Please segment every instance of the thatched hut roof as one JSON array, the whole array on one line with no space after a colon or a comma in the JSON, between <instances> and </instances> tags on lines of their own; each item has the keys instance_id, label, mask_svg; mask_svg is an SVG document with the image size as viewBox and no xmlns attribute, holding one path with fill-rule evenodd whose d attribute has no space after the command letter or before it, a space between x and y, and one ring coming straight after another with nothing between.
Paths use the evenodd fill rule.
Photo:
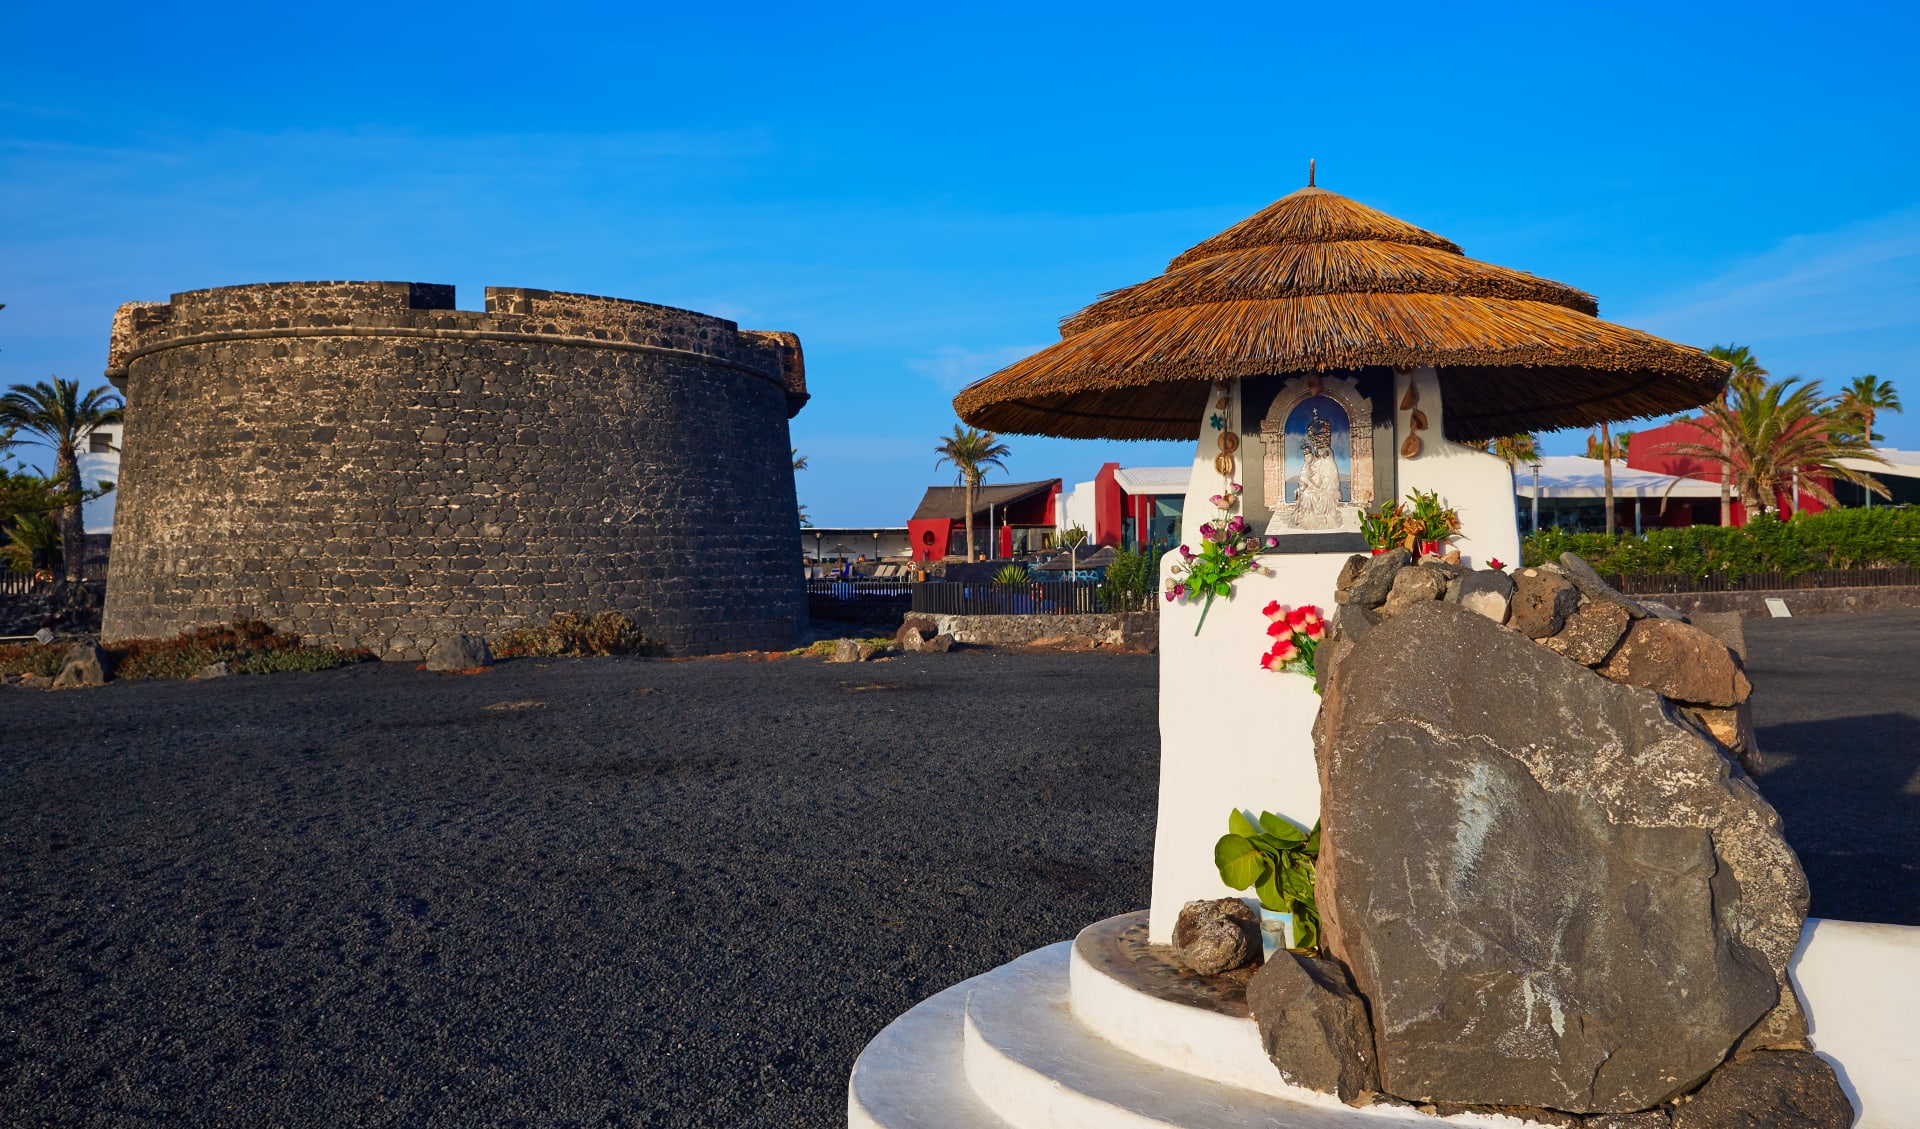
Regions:
<instances>
[{"instance_id":1,"label":"thatched hut roof","mask_svg":"<svg viewBox=\"0 0 1920 1129\"><path fill-rule=\"evenodd\" d=\"M1062 341L963 389L954 404L965 423L995 431L1079 438L1188 439L1196 434L1210 382L1227 378L1382 367L1436 367L1445 400L1444 430L1455 439L1482 439L1525 431L1552 430L1685 410L1715 397L1727 381L1727 366L1697 350L1601 320L1593 297L1570 286L1468 258L1450 241L1324 189L1308 186L1176 257L1163 275L1107 295L1061 322Z\"/></svg>"}]
</instances>

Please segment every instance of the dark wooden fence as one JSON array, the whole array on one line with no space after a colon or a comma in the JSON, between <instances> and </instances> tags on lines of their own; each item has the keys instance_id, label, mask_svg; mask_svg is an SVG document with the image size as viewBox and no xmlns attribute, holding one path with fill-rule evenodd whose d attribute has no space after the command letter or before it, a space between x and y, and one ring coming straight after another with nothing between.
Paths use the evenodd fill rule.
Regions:
<instances>
[{"instance_id":1,"label":"dark wooden fence","mask_svg":"<svg viewBox=\"0 0 1920 1129\"><path fill-rule=\"evenodd\" d=\"M1920 569L1907 568L1817 570L1791 576L1778 572L1758 572L1731 579L1723 575L1710 575L1704 578L1682 573L1645 573L1618 575L1610 578L1617 588L1628 594L1648 595L1711 592L1815 589L1845 587L1888 587L1920 585Z\"/></svg>"}]
</instances>

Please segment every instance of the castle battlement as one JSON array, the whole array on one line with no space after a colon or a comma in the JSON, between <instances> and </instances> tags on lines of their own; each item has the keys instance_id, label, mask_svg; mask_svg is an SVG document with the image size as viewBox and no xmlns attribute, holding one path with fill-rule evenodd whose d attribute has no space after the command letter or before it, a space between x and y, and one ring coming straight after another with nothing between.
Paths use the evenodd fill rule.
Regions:
<instances>
[{"instance_id":1,"label":"castle battlement","mask_svg":"<svg viewBox=\"0 0 1920 1129\"><path fill-rule=\"evenodd\" d=\"M730 320L678 308L632 300L516 287L486 287L484 311L457 310L453 286L406 282L319 281L254 284L179 292L166 303L125 303L114 315L106 376L123 390L129 361L168 349L226 341L358 336L514 342L690 355L760 375L787 390L791 415L807 400L804 363L797 336L785 332L742 330Z\"/></svg>"}]
</instances>

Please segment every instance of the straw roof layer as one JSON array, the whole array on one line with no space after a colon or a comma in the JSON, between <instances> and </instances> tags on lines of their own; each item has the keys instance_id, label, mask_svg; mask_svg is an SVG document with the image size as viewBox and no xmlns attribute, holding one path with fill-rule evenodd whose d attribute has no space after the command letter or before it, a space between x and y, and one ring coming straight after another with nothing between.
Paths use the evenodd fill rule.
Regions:
<instances>
[{"instance_id":1,"label":"straw roof layer","mask_svg":"<svg viewBox=\"0 0 1920 1129\"><path fill-rule=\"evenodd\" d=\"M1593 297L1560 283L1468 258L1451 242L1334 193L1310 186L1176 257L1164 275L1109 294L1061 323L1062 341L965 388L954 401L964 422L995 431L1082 438L1187 439L1203 417L1209 383L1225 378L1382 367L1437 367L1445 400L1444 429L1454 439L1476 439L1677 412L1710 400L1725 384L1728 369L1705 353L1598 319Z\"/></svg>"}]
</instances>

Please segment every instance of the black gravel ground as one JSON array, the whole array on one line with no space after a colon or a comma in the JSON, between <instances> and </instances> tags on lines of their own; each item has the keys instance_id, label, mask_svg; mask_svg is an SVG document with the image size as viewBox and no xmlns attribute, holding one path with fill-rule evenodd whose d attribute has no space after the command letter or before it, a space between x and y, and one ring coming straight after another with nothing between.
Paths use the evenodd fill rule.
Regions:
<instances>
[{"instance_id":1,"label":"black gravel ground","mask_svg":"<svg viewBox=\"0 0 1920 1129\"><path fill-rule=\"evenodd\" d=\"M78 694L0 690L0 977L0 1125L127 1126L844 1125L845 1080L855 1054L885 1023L927 994L1147 900L1156 770L1156 661L1153 657L969 652L845 667L809 661L520 660L468 678L371 665L318 674L113 686ZM1762 777L1815 881L1815 913L1918 924L1920 613L1757 624L1752 630L1761 740L1775 766Z\"/></svg>"},{"instance_id":2,"label":"black gravel ground","mask_svg":"<svg viewBox=\"0 0 1920 1129\"><path fill-rule=\"evenodd\" d=\"M87 692L0 691L7 751L0 761L0 1126L823 1126L844 1124L846 1075L863 1043L921 997L1148 900L1156 757L1156 659L1146 655L1007 655L977 651L850 666L813 661L522 660L463 678L375 664L316 674L111 686Z\"/></svg>"}]
</instances>

